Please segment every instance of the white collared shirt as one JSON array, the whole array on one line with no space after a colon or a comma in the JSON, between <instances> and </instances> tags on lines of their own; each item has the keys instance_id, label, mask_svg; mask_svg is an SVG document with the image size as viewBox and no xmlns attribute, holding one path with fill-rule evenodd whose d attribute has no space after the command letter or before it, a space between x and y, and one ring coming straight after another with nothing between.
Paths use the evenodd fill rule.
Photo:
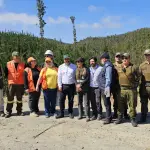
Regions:
<instances>
[{"instance_id":1,"label":"white collared shirt","mask_svg":"<svg viewBox=\"0 0 150 150\"><path fill-rule=\"evenodd\" d=\"M90 87L98 87L98 83L94 82L94 75L96 71L100 66L98 65L94 66L96 67L92 67L88 68L90 69Z\"/></svg>"},{"instance_id":2,"label":"white collared shirt","mask_svg":"<svg viewBox=\"0 0 150 150\"><path fill-rule=\"evenodd\" d=\"M60 65L58 69L58 87L61 88L62 86L62 84L74 84L75 83L75 79L76 65L72 64L72 63L68 65L67 66L64 62L64 64Z\"/></svg>"}]
</instances>

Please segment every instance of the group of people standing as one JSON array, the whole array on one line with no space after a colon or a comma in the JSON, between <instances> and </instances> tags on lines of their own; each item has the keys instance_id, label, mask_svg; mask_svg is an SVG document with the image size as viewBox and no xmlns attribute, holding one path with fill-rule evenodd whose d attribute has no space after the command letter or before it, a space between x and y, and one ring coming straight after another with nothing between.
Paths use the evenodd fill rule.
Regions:
<instances>
[{"instance_id":1,"label":"group of people standing","mask_svg":"<svg viewBox=\"0 0 150 150\"><path fill-rule=\"evenodd\" d=\"M76 60L76 65L71 62L69 55L64 55L63 57L64 63L58 67L54 60L54 56L52 50L47 50L45 53L45 62L42 67L38 67L37 63L35 58L31 57L27 59L27 64L22 63L18 52L13 52L12 55L13 60L9 61L6 66L3 74L3 68L0 68L0 112L1 116L10 117L12 113L12 109L14 101L14 95L17 99L17 115L22 116L25 114L22 111L22 98L24 91L29 94L29 100L30 116L39 117L39 109L38 104L42 89L44 97L45 115L47 119L51 116L55 116L57 120L64 117L64 113L66 96L68 96L68 113L70 118L73 119L74 115L73 111L74 97L75 93L77 94L78 104L79 120L83 118L85 110L86 121L95 120L99 120L103 119L102 99L104 100L104 104L106 109L106 114L104 124L110 124L113 118L117 119L114 124L119 124L123 122L123 119L130 119L133 126L137 127L136 114L137 99L138 91L137 89L140 84L140 90L139 90L141 101L141 117L140 121L145 123L146 119L148 110L148 99L150 99L150 50L145 50L144 54L146 59L146 61L139 66L141 67L136 67L136 65L132 64L130 60L130 54L128 53L120 54L122 53L116 53L115 58L115 62L113 65L110 60L109 54L105 51L99 58L101 65L99 65L96 57L91 57L89 60L90 67L87 67L85 63L85 59L81 57ZM4 73L8 81L7 102L6 110L6 114L4 114L3 94L3 79ZM114 103L114 113L112 116L111 105L111 95L113 95ZM60 110L59 114L56 113L56 102L57 98L59 100ZM90 115L90 103L92 110L92 118ZM129 116L127 110L129 106ZM57 96L59 91L59 98Z\"/></svg>"}]
</instances>

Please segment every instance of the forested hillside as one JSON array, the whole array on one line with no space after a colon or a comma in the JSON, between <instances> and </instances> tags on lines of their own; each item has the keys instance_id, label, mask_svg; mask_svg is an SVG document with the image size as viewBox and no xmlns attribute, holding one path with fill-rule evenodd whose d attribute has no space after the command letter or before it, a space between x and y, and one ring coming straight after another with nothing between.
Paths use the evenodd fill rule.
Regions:
<instances>
[{"instance_id":1,"label":"forested hillside","mask_svg":"<svg viewBox=\"0 0 150 150\"><path fill-rule=\"evenodd\" d=\"M80 56L84 57L88 60L91 56L98 56L104 51L109 51L110 54L112 59L113 59L115 53L119 51L120 52L130 52L130 53L132 57L132 61L137 64L138 64L142 61L143 57L143 52L146 48L150 48L150 28L144 28L139 30L138 30L120 35L116 35L104 37L93 37L95 38L90 37L77 43L76 46L73 44L65 44L61 42L54 40L37 38L32 35L23 33L5 32L0 32L0 60L3 65L10 59L12 50L13 51L18 51L22 54L22 59L26 61L27 57L32 56L36 57L39 63L42 63L44 59L44 54L45 50L50 49L54 51L56 61L58 64L62 63L62 58L63 54L69 54L74 62L76 58Z\"/></svg>"}]
</instances>

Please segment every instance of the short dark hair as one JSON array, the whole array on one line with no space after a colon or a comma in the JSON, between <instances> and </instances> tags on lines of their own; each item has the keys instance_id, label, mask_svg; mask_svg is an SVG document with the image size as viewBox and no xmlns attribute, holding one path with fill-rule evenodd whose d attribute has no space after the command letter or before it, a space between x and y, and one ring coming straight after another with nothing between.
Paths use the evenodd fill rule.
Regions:
<instances>
[{"instance_id":1,"label":"short dark hair","mask_svg":"<svg viewBox=\"0 0 150 150\"><path fill-rule=\"evenodd\" d=\"M92 59L96 62L97 62L97 58L93 56L93 57L90 58L89 61Z\"/></svg>"}]
</instances>

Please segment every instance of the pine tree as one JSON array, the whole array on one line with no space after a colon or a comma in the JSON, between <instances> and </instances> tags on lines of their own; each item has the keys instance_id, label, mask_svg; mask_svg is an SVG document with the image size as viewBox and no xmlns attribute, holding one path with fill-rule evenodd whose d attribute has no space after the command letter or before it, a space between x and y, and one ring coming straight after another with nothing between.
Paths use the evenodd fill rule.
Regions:
<instances>
[{"instance_id":1,"label":"pine tree","mask_svg":"<svg viewBox=\"0 0 150 150\"><path fill-rule=\"evenodd\" d=\"M38 14L37 14L39 19L39 23L40 33L41 38L43 38L44 34L44 27L46 23L43 18L46 12L46 10L45 12L46 6L44 4L43 0L37 0L37 6Z\"/></svg>"}]
</instances>

